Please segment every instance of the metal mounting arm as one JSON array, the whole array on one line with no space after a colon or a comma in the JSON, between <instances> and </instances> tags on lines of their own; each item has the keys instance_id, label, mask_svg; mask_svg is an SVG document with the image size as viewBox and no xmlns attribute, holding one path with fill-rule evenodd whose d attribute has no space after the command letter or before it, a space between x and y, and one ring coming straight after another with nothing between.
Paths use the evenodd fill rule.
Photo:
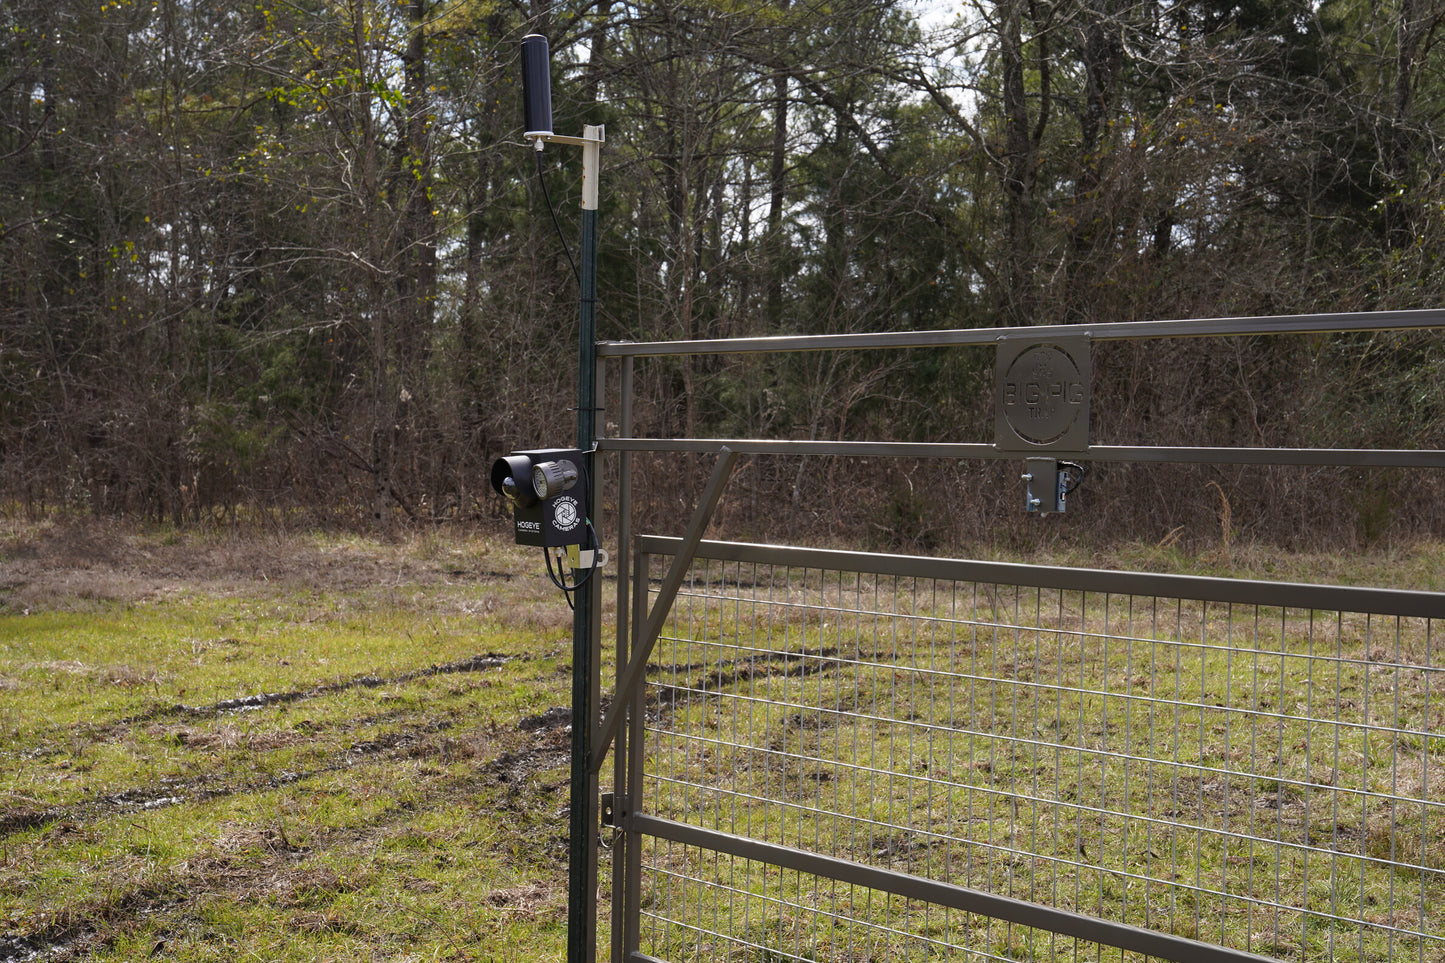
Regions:
<instances>
[{"instance_id":1,"label":"metal mounting arm","mask_svg":"<svg viewBox=\"0 0 1445 963\"><path fill-rule=\"evenodd\" d=\"M549 132L525 132L523 138L534 142L534 150L539 151L543 150L546 143L556 143L584 147L591 144L600 144L605 142L605 126L584 126L584 135L580 137L561 135ZM595 135L586 132L596 131Z\"/></svg>"}]
</instances>

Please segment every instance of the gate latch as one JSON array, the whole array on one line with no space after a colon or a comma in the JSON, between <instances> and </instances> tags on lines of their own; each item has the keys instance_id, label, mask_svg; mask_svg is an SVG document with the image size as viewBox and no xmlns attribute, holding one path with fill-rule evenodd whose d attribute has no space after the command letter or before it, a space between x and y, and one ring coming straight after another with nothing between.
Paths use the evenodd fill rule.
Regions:
<instances>
[{"instance_id":1,"label":"gate latch","mask_svg":"<svg viewBox=\"0 0 1445 963\"><path fill-rule=\"evenodd\" d=\"M601 825L605 827L612 827L616 825L615 795L612 791L600 794L600 811Z\"/></svg>"},{"instance_id":2,"label":"gate latch","mask_svg":"<svg viewBox=\"0 0 1445 963\"><path fill-rule=\"evenodd\" d=\"M1086 471L1082 465L1072 462L1043 457L1025 458L1025 471L1021 476L1025 489L1025 509L1029 514L1065 513L1067 496L1077 489Z\"/></svg>"}]
</instances>

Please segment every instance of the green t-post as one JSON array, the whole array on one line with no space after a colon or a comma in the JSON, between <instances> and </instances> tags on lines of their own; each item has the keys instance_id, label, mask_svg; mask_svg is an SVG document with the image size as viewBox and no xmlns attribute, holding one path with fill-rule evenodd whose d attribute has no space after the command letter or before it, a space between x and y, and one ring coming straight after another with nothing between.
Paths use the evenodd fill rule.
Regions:
<instances>
[{"instance_id":1,"label":"green t-post","mask_svg":"<svg viewBox=\"0 0 1445 963\"><path fill-rule=\"evenodd\" d=\"M572 744L570 780L568 963L592 963L595 959L597 855L599 824L597 775L590 760L599 686L598 669L600 580L593 576L575 596L573 632ZM593 496L589 501L596 511L598 488L594 454L598 405L596 375L596 251L598 207L598 179L603 127L584 126L581 240L579 259L579 334L577 448L584 453L586 477L593 486Z\"/></svg>"}]
</instances>

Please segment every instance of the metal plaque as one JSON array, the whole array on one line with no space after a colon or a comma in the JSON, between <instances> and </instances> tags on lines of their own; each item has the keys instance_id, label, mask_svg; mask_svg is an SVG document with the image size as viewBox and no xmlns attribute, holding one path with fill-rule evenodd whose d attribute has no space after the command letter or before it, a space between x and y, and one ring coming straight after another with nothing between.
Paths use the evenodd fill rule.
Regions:
<instances>
[{"instance_id":1,"label":"metal plaque","mask_svg":"<svg viewBox=\"0 0 1445 963\"><path fill-rule=\"evenodd\" d=\"M1089 445L1089 414L1091 373L1089 336L1056 337L1043 341L1020 338L1003 338L998 341L996 359L995 448L1008 452L1086 455Z\"/></svg>"}]
</instances>

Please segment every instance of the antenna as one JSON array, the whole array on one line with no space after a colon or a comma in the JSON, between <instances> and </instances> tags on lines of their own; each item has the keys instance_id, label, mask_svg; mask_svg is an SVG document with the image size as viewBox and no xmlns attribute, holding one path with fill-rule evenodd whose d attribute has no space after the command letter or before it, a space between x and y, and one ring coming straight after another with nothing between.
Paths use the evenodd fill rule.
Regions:
<instances>
[{"instance_id":1,"label":"antenna","mask_svg":"<svg viewBox=\"0 0 1445 963\"><path fill-rule=\"evenodd\" d=\"M537 150L541 150L545 140L553 135L550 77L550 63L549 44L547 38L540 34L528 34L521 40L524 110L524 137L535 142Z\"/></svg>"}]
</instances>

